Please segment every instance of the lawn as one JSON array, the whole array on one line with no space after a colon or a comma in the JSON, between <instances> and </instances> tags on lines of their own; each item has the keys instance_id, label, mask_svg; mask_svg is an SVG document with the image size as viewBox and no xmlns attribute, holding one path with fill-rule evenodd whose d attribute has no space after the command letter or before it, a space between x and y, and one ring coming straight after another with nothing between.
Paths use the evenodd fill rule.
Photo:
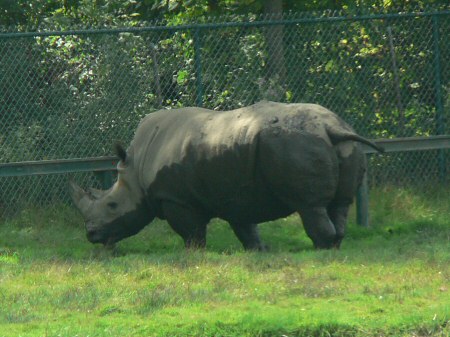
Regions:
<instances>
[{"instance_id":1,"label":"lawn","mask_svg":"<svg viewBox=\"0 0 450 337\"><path fill-rule=\"evenodd\" d=\"M371 193L371 229L355 226L352 214L348 234L340 250L316 251L302 229L298 215L261 225L262 238L271 248L269 253L244 252L226 223L215 219L208 228L208 245L204 251L186 251L181 241L163 221L156 221L136 236L122 241L114 252L87 243L80 215L69 206L60 205L44 209L25 209L15 218L0 221L0 336L450 336L450 199L448 190L436 190L432 196L404 189L384 188Z\"/></svg>"}]
</instances>

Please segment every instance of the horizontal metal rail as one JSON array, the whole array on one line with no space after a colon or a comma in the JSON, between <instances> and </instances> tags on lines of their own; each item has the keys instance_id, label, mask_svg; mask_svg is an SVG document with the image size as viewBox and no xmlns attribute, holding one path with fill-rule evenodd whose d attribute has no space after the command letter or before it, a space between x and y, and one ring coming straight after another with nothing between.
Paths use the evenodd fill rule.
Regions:
<instances>
[{"instance_id":1,"label":"horizontal metal rail","mask_svg":"<svg viewBox=\"0 0 450 337\"><path fill-rule=\"evenodd\" d=\"M118 158L114 156L105 156L103 157L68 159L54 160L31 161L4 163L0 163L0 177L7 177L35 175L56 174L82 172L92 172L111 171L115 170L118 162ZM380 139L374 141L384 148L386 152L423 151L421 150L437 150L450 148L450 135L440 135L442 136L419 137L415 137L388 139ZM377 151L363 143L363 151L368 154L376 153Z\"/></svg>"},{"instance_id":2,"label":"horizontal metal rail","mask_svg":"<svg viewBox=\"0 0 450 337\"><path fill-rule=\"evenodd\" d=\"M118 162L118 158L114 156L110 156L106 157L84 158L71 159L51 160L34 161L16 162L0 164L0 177L9 177L54 174L82 172L98 172L115 170Z\"/></svg>"},{"instance_id":3,"label":"horizontal metal rail","mask_svg":"<svg viewBox=\"0 0 450 337\"><path fill-rule=\"evenodd\" d=\"M163 31L171 32L189 30L207 30L238 27L243 28L261 27L279 25L313 24L318 23L353 22L380 19L395 19L437 16L445 16L450 14L449 10L440 10L442 11L402 13L370 14L357 16L353 15L347 15L324 17L315 18L313 17L305 17L290 19L290 18L271 20L264 19L256 21L232 22L228 22L176 25L178 26L169 26L157 23L156 25L140 27L128 27L95 29L86 29L59 31L16 32L12 32L0 33L0 39L13 38L32 38L40 36L58 36L81 35L115 34L128 33L137 33Z\"/></svg>"},{"instance_id":4,"label":"horizontal metal rail","mask_svg":"<svg viewBox=\"0 0 450 337\"><path fill-rule=\"evenodd\" d=\"M381 139L375 140L376 143L384 148L386 152L402 152L411 151L432 150L436 150L450 148L450 135L439 135L441 136L417 137L411 137L388 139ZM365 144L362 144L364 152L368 154L373 153L377 153L377 151L370 147Z\"/></svg>"}]
</instances>

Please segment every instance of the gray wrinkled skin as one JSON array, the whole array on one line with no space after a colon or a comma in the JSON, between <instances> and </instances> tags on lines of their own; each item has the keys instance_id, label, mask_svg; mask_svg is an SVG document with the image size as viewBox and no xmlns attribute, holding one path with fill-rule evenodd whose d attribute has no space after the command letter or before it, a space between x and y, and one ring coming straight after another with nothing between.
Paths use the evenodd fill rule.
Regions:
<instances>
[{"instance_id":1,"label":"gray wrinkled skin","mask_svg":"<svg viewBox=\"0 0 450 337\"><path fill-rule=\"evenodd\" d=\"M106 191L91 190L85 191L71 182L70 191L73 201L85 218L88 240L109 245L137 233L156 217L167 220L170 225L184 240L187 247L205 247L206 227L211 218L219 217L229 222L236 235L246 249L264 250L266 246L260 241L257 229L258 223L281 218L295 212L300 214L306 232L317 248L339 247L344 236L348 210L365 171L365 158L357 142L365 143L381 151L379 147L356 134L351 127L329 110L315 104L285 104L264 101L251 106L231 111L217 112L201 108L183 108L175 110L161 110L150 114L141 121L131 145L126 152L119 147L117 151L121 160L118 165L118 179L112 188Z\"/></svg>"}]
</instances>

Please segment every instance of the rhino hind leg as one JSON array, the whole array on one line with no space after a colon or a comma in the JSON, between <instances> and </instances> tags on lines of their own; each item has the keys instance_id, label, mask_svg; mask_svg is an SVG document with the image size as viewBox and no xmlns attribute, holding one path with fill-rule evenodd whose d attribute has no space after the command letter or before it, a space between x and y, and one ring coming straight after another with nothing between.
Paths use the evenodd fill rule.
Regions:
<instances>
[{"instance_id":1,"label":"rhino hind leg","mask_svg":"<svg viewBox=\"0 0 450 337\"><path fill-rule=\"evenodd\" d=\"M334 225L336 232L336 236L334 244L335 248L339 248L342 241L345 235L345 232L349 207L348 205L338 205L332 204L327 207L328 214L331 220Z\"/></svg>"},{"instance_id":2,"label":"rhino hind leg","mask_svg":"<svg viewBox=\"0 0 450 337\"><path fill-rule=\"evenodd\" d=\"M234 224L230 224L235 234L238 238L242 244L245 250L267 251L267 246L262 243L260 239L258 231L257 224L242 225Z\"/></svg>"},{"instance_id":3,"label":"rhino hind leg","mask_svg":"<svg viewBox=\"0 0 450 337\"><path fill-rule=\"evenodd\" d=\"M346 145L346 141L336 146L339 156L339 176L338 185L334 196L327 208L328 214L336 229L336 236L335 247L339 248L345 234L349 207L352 203L358 187L361 183L364 175L366 165L365 156L357 146L349 156L345 157L343 154L343 149Z\"/></svg>"},{"instance_id":4,"label":"rhino hind leg","mask_svg":"<svg viewBox=\"0 0 450 337\"><path fill-rule=\"evenodd\" d=\"M302 219L303 225L306 232L309 237L313 242L315 248L320 249L329 249L334 247L336 241L337 235L335 227L328 215L327 209L324 207L303 207L299 212Z\"/></svg>"},{"instance_id":5,"label":"rhino hind leg","mask_svg":"<svg viewBox=\"0 0 450 337\"><path fill-rule=\"evenodd\" d=\"M194 209L190 206L184 205L169 201L163 201L162 206L165 218L174 231L183 238L186 248L204 248L206 244L206 228L210 219L203 213Z\"/></svg>"}]
</instances>

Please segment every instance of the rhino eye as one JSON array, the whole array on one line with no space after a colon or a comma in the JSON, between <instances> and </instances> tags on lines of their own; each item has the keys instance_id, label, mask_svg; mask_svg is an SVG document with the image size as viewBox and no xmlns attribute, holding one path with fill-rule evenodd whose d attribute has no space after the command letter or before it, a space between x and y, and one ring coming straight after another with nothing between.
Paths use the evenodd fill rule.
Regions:
<instances>
[{"instance_id":1,"label":"rhino eye","mask_svg":"<svg viewBox=\"0 0 450 337\"><path fill-rule=\"evenodd\" d=\"M116 209L118 206L119 205L115 202L111 202L107 203L107 206L112 209Z\"/></svg>"}]
</instances>

